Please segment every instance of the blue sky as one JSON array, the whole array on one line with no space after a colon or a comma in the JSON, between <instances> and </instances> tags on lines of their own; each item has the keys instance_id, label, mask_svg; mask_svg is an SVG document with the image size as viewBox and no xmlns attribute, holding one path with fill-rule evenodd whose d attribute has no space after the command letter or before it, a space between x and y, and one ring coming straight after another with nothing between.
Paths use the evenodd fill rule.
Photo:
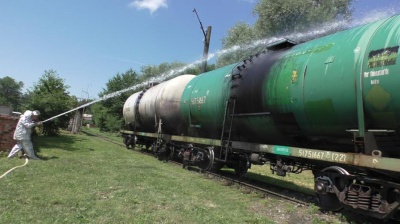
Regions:
<instances>
[{"instance_id":1,"label":"blue sky","mask_svg":"<svg viewBox=\"0 0 400 224\"><path fill-rule=\"evenodd\" d=\"M8 76L25 83L25 89L33 86L43 74L45 70L54 69L70 88L68 89L71 94L86 98L88 92L90 98L97 98L98 94L110 79L118 73L123 73L131 68L139 72L142 65L157 65L164 62L172 62L177 61L189 63L201 59L203 50L203 35L196 16L192 10L196 8L204 27L212 26L210 53L218 51L221 47L221 41L231 27L240 21L252 24L258 19L251 14L257 0L251 0L66 0L59 0L55 1L45 0L0 0L0 77ZM358 0L354 6L356 15L360 18L381 17L400 12L400 1L388 0Z\"/></svg>"}]
</instances>

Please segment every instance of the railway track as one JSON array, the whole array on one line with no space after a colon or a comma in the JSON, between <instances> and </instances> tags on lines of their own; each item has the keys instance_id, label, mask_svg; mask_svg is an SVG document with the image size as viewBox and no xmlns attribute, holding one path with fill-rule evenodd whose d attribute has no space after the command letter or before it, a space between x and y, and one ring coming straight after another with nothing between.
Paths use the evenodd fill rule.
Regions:
<instances>
[{"instance_id":1,"label":"railway track","mask_svg":"<svg viewBox=\"0 0 400 224\"><path fill-rule=\"evenodd\" d=\"M272 197L282 199L290 202L295 204L299 206L309 206L315 203L316 199L315 195L306 194L286 187L273 185L266 182L251 179L245 176L241 178L239 178L233 174L228 172L221 171L217 172L219 173L207 171L203 172L201 170L194 167L187 168L192 171L200 172L204 174L205 178L218 180L227 186L236 186L242 189L247 192L254 192L259 194L265 197ZM125 148L124 144L111 139L105 136L95 134L85 131L81 131L82 133L103 139L104 140L113 144L118 145ZM178 161L174 160L169 160L169 162L182 167L182 163ZM139 152L154 156L153 154L143 151Z\"/></svg>"},{"instance_id":2,"label":"railway track","mask_svg":"<svg viewBox=\"0 0 400 224\"><path fill-rule=\"evenodd\" d=\"M283 186L274 185L267 182L257 180L246 177L239 178L232 173L224 171L221 171L217 173L208 171L202 172L201 170L194 167L189 167L188 169L193 172L203 173L204 178L211 179L222 182L222 184L227 186L236 187L247 193L256 193L267 198L274 198L302 207L309 207L312 205L316 204L316 196L297 191ZM369 217L361 217L350 211L341 211L342 215L346 216L348 220L342 223L364 223L379 224L383 221ZM80 132L99 138L111 143L125 148L124 144L116 141L105 136L99 135L84 131ZM174 160L169 160L170 163L182 167L182 163ZM398 223L398 221L388 220L384 222L389 224ZM154 154L141 150L142 151L136 151L149 155L154 156ZM320 214L330 214L322 210Z\"/></svg>"},{"instance_id":3,"label":"railway track","mask_svg":"<svg viewBox=\"0 0 400 224\"><path fill-rule=\"evenodd\" d=\"M258 181L253 180L248 178L239 179L236 177L228 177L231 176L229 173L224 173L220 174L208 171L204 174L208 177L219 179L227 183L227 185L236 185L240 188L244 188L251 192L256 192L266 197L273 197L286 200L301 206L308 206L314 202L315 202L315 196L306 194L299 192L292 192L294 190L283 187L279 187L268 184L264 182Z\"/></svg>"}]
</instances>

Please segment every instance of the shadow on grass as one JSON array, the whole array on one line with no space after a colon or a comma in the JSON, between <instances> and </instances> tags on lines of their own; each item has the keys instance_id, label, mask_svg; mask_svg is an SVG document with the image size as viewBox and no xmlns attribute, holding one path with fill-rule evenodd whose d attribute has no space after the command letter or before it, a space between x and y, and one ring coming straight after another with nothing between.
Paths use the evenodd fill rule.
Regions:
<instances>
[{"instance_id":1,"label":"shadow on grass","mask_svg":"<svg viewBox=\"0 0 400 224\"><path fill-rule=\"evenodd\" d=\"M81 131L81 133L86 135L90 136L94 137L92 136L98 137L94 134L86 131Z\"/></svg>"},{"instance_id":2,"label":"shadow on grass","mask_svg":"<svg viewBox=\"0 0 400 224\"><path fill-rule=\"evenodd\" d=\"M53 159L57 159L60 157L52 156L48 157L39 155L38 157L42 160L46 161L49 160Z\"/></svg>"},{"instance_id":3,"label":"shadow on grass","mask_svg":"<svg viewBox=\"0 0 400 224\"><path fill-rule=\"evenodd\" d=\"M78 142L88 141L89 140L82 139L76 136L72 135L59 135L57 136L39 136L34 139L33 143L35 148L42 149L48 148L52 148L56 147L62 150L71 151L77 151L82 149L80 148L76 148L71 146L75 143ZM85 149L88 150L93 151L93 149L89 148L90 149ZM51 157L48 159L52 159Z\"/></svg>"},{"instance_id":4,"label":"shadow on grass","mask_svg":"<svg viewBox=\"0 0 400 224\"><path fill-rule=\"evenodd\" d=\"M399 223L398 221L389 219L389 220L384 221L376 218L370 217L364 213L359 213L352 211L346 210L342 210L335 213L338 215L340 215L344 218L341 218L348 223L363 224L381 224L383 223L388 224L392 224ZM321 209L319 210L323 213L329 213L328 211ZM336 212L332 212L330 213L334 213Z\"/></svg>"},{"instance_id":5,"label":"shadow on grass","mask_svg":"<svg viewBox=\"0 0 400 224\"><path fill-rule=\"evenodd\" d=\"M245 178L247 178L252 180L261 182L265 184L269 185L270 188L278 188L275 190L281 190L280 187L282 187L293 190L301 192L308 195L313 195L314 193L313 189L309 189L308 187L302 186L286 180L279 179L272 177L259 174L250 172L248 172ZM232 171L227 171L230 172L234 172Z\"/></svg>"}]
</instances>

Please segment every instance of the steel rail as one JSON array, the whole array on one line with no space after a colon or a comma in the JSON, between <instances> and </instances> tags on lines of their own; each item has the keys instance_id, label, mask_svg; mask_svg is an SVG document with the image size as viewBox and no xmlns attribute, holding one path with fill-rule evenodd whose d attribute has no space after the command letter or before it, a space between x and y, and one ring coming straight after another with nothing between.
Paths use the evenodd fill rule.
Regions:
<instances>
[{"instance_id":1,"label":"steel rail","mask_svg":"<svg viewBox=\"0 0 400 224\"><path fill-rule=\"evenodd\" d=\"M263 185L269 185L271 187L279 187L281 191L291 192L291 193L296 195L300 198L313 198L311 199L296 199L296 197L292 197L267 189L267 187L262 187L252 184L248 183L248 181L241 179L234 178L227 176L231 174L222 172L217 173L209 171L202 172L201 170L191 166L192 170L197 170L205 175L205 176L217 178L227 181L229 183L236 184L240 186L243 186L252 190L260 193L266 196L271 196L283 199L296 204L303 206L310 206L316 199L315 195L306 194L289 188L284 187L263 182L260 183ZM106 141L120 146L125 147L124 143L119 143L105 136L100 135L91 133L84 131L80 131L86 134L100 138ZM170 162L176 165L182 166L182 163L172 160L168 162ZM152 153L142 151L141 153L154 156ZM251 179L250 179L250 181L256 181Z\"/></svg>"}]
</instances>

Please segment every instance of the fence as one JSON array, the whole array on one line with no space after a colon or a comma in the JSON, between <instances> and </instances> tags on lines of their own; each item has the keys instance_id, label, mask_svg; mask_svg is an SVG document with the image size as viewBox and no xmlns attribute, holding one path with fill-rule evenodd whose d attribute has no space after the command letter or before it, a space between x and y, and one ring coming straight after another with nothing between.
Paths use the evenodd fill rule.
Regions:
<instances>
[{"instance_id":1,"label":"fence","mask_svg":"<svg viewBox=\"0 0 400 224\"><path fill-rule=\"evenodd\" d=\"M0 115L0 151L4 151L7 152L14 146L16 142L13 138L13 134L19 119L18 117L8 116L4 115Z\"/></svg>"}]
</instances>

